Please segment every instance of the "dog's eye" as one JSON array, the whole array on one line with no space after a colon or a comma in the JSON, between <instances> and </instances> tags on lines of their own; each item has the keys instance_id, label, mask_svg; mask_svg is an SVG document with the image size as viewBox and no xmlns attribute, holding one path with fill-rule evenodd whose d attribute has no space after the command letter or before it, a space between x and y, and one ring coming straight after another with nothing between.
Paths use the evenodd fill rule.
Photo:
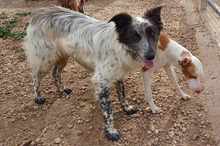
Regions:
<instances>
[{"instance_id":1,"label":"dog's eye","mask_svg":"<svg viewBox=\"0 0 220 146\"><path fill-rule=\"evenodd\" d=\"M191 78L196 79L197 79L198 76L192 75Z\"/></svg>"},{"instance_id":2,"label":"dog's eye","mask_svg":"<svg viewBox=\"0 0 220 146\"><path fill-rule=\"evenodd\" d=\"M155 32L151 32L150 36L151 35L153 37L155 37Z\"/></svg>"},{"instance_id":3,"label":"dog's eye","mask_svg":"<svg viewBox=\"0 0 220 146\"><path fill-rule=\"evenodd\" d=\"M140 39L140 38L136 33L135 36L134 34L132 38L137 41L141 40Z\"/></svg>"}]
</instances>

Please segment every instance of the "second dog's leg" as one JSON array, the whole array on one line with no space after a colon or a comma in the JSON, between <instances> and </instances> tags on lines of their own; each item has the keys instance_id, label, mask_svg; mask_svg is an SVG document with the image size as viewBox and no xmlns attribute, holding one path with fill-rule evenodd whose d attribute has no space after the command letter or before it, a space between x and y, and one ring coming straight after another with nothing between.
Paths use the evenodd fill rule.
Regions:
<instances>
[{"instance_id":1,"label":"second dog's leg","mask_svg":"<svg viewBox=\"0 0 220 146\"><path fill-rule=\"evenodd\" d=\"M68 57L62 60L64 62L60 62L56 63L55 67L54 65L53 73L52 73L55 80L55 83L58 89L61 93L66 92L64 93L70 94L72 90L67 88L64 88L62 83L61 80L61 76L62 70L66 65L68 61Z\"/></svg>"},{"instance_id":2,"label":"second dog's leg","mask_svg":"<svg viewBox=\"0 0 220 146\"><path fill-rule=\"evenodd\" d=\"M145 90L146 97L147 101L150 106L152 112L155 113L159 113L161 111L155 104L153 100L151 88L151 72L150 74L147 70L146 72L142 72L142 76Z\"/></svg>"},{"instance_id":3,"label":"second dog's leg","mask_svg":"<svg viewBox=\"0 0 220 146\"><path fill-rule=\"evenodd\" d=\"M124 111L128 114L133 114L137 112L137 109L130 105L128 103L125 96L125 91L124 82L122 81L117 81L116 84L116 88L118 95L118 97L121 103L121 105Z\"/></svg>"},{"instance_id":4,"label":"second dog's leg","mask_svg":"<svg viewBox=\"0 0 220 146\"><path fill-rule=\"evenodd\" d=\"M163 67L165 68L164 69L166 73L171 81L175 88L181 96L182 98L182 99L186 100L190 99L190 96L184 93L179 86L179 85L176 80L174 76L173 70L172 70L171 66L167 65Z\"/></svg>"}]
</instances>

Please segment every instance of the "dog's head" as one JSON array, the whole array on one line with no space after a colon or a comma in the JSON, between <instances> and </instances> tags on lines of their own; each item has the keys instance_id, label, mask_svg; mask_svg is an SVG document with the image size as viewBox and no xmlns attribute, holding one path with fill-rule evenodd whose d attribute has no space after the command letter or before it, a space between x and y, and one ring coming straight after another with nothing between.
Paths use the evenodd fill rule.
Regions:
<instances>
[{"instance_id":1,"label":"dog's head","mask_svg":"<svg viewBox=\"0 0 220 146\"><path fill-rule=\"evenodd\" d=\"M126 13L122 13L115 16L109 21L111 21L115 22L116 26L116 30L118 34L118 38L119 42L125 44L129 49L128 51L135 53L137 55L133 55L136 57L140 56L144 62L145 66L148 68L152 68L154 64L152 60L155 58L157 47L158 38L163 25L161 21L161 8L163 7L157 7L147 11L144 15L144 16L135 17L131 17L130 15Z\"/></svg>"},{"instance_id":2,"label":"dog's head","mask_svg":"<svg viewBox=\"0 0 220 146\"><path fill-rule=\"evenodd\" d=\"M187 51L183 51L178 61L179 64L181 65L182 71L185 76L187 80L188 85L191 90L196 93L201 93L203 89L201 84L200 79L203 74L202 64L199 58L192 55Z\"/></svg>"},{"instance_id":3,"label":"dog's head","mask_svg":"<svg viewBox=\"0 0 220 146\"><path fill-rule=\"evenodd\" d=\"M85 1L86 0L77 0L77 4L78 10L80 13L84 13L84 9L83 9Z\"/></svg>"}]
</instances>

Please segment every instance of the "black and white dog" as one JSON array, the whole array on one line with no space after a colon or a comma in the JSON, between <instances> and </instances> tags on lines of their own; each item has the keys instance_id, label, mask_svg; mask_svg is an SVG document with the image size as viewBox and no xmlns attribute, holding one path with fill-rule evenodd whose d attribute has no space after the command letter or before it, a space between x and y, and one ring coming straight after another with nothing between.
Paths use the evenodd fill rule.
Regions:
<instances>
[{"instance_id":1,"label":"black and white dog","mask_svg":"<svg viewBox=\"0 0 220 146\"><path fill-rule=\"evenodd\" d=\"M84 67L93 72L92 79L94 86L95 95L103 113L105 124L105 131L108 138L114 141L119 139L119 135L117 131L114 127L112 108L110 100L110 88L113 83L115 83L122 108L128 114L132 114L136 112L136 109L127 102L125 95L123 80L126 74L144 63L147 68L150 68L154 66L153 60L156 54L156 52L158 37L162 28L161 15L161 7L154 8L145 13L144 16L132 17L128 13L123 13L116 15L108 22L103 22L77 12L72 11L61 7L56 7L48 9L40 9L33 14L27 29L27 35L24 42L24 47L31 67L33 71L33 78L35 98L35 102L39 104L44 104L45 100L41 93L40 84L41 80L52 67L53 69L53 76L55 79L55 83L58 89L61 93L65 92L68 94L72 91L68 88L64 88L61 82L61 72L67 63L70 56L71 57Z\"/></svg>"}]
</instances>

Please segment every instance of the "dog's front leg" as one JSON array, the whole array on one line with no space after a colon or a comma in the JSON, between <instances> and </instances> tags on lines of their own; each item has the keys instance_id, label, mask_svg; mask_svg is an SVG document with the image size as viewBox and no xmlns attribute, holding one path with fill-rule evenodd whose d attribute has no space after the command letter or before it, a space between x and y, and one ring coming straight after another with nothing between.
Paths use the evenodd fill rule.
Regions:
<instances>
[{"instance_id":1,"label":"dog's front leg","mask_svg":"<svg viewBox=\"0 0 220 146\"><path fill-rule=\"evenodd\" d=\"M157 107L154 102L152 97L151 84L151 74L153 74L148 71L144 71L146 72L142 72L142 77L144 85L146 98L147 101L150 106L152 113L157 113L161 112L160 108Z\"/></svg>"},{"instance_id":2,"label":"dog's front leg","mask_svg":"<svg viewBox=\"0 0 220 146\"><path fill-rule=\"evenodd\" d=\"M95 93L96 98L100 106L103 113L103 115L105 123L105 133L107 138L111 140L116 141L120 138L118 133L116 129L114 127L113 115L111 103L110 98L110 83L105 80L103 83L103 81L99 81L98 84L94 79L93 81Z\"/></svg>"},{"instance_id":3,"label":"dog's front leg","mask_svg":"<svg viewBox=\"0 0 220 146\"><path fill-rule=\"evenodd\" d=\"M163 67L166 73L171 81L175 88L181 96L182 99L186 100L190 99L190 96L184 93L179 86L179 85L176 80L174 76L173 70L172 70L171 66L167 65Z\"/></svg>"},{"instance_id":4,"label":"dog's front leg","mask_svg":"<svg viewBox=\"0 0 220 146\"><path fill-rule=\"evenodd\" d=\"M118 95L118 97L121 103L121 105L124 111L128 114L133 114L137 112L137 109L132 106L128 104L125 94L125 90L124 83L123 81L117 81L116 84L116 88Z\"/></svg>"}]
</instances>

